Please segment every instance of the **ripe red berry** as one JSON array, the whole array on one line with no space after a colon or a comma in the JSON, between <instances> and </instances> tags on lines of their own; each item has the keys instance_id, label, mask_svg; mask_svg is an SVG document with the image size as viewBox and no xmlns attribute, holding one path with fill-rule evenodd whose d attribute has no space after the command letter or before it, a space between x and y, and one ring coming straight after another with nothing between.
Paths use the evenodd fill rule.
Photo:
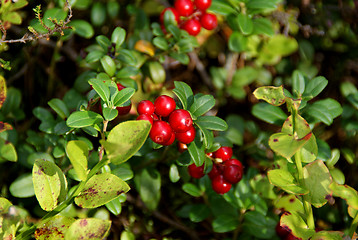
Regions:
<instances>
[{"instance_id":1,"label":"ripe red berry","mask_svg":"<svg viewBox=\"0 0 358 240\"><path fill-rule=\"evenodd\" d=\"M192 1L190 0L176 0L174 4L175 9L177 10L180 16L188 16L192 14L194 10L194 5Z\"/></svg>"},{"instance_id":2,"label":"ripe red berry","mask_svg":"<svg viewBox=\"0 0 358 240\"><path fill-rule=\"evenodd\" d=\"M150 132L149 135L153 142L160 144L161 144L165 143L169 141L172 135L172 130L169 124L166 122L159 120L158 121L154 121Z\"/></svg>"},{"instance_id":3,"label":"ripe red berry","mask_svg":"<svg viewBox=\"0 0 358 240\"><path fill-rule=\"evenodd\" d=\"M118 83L116 84L119 91L120 91L125 88L127 88L120 83Z\"/></svg>"},{"instance_id":4,"label":"ripe red berry","mask_svg":"<svg viewBox=\"0 0 358 240\"><path fill-rule=\"evenodd\" d=\"M199 21L195 19L190 19L183 23L184 24L180 27L184 30L187 31L190 35L195 36L199 34L201 29L201 25Z\"/></svg>"},{"instance_id":5,"label":"ripe red berry","mask_svg":"<svg viewBox=\"0 0 358 240\"><path fill-rule=\"evenodd\" d=\"M167 7L169 8L166 8L161 12L160 17L160 22L163 23L164 23L164 15L166 11L171 11L173 14L177 23L179 22L180 18L180 16L178 12L175 8L171 7Z\"/></svg>"},{"instance_id":6,"label":"ripe red berry","mask_svg":"<svg viewBox=\"0 0 358 240\"><path fill-rule=\"evenodd\" d=\"M155 121L159 120L159 118L154 112L152 115L153 120Z\"/></svg>"},{"instance_id":7,"label":"ripe red berry","mask_svg":"<svg viewBox=\"0 0 358 240\"><path fill-rule=\"evenodd\" d=\"M215 157L214 156L214 153L212 152L208 152L210 153L206 153L207 156L211 158Z\"/></svg>"},{"instance_id":8,"label":"ripe red berry","mask_svg":"<svg viewBox=\"0 0 358 240\"><path fill-rule=\"evenodd\" d=\"M193 123L190 113L186 110L182 109L175 109L169 116L169 123L172 128L174 132L185 132L189 130Z\"/></svg>"},{"instance_id":9,"label":"ripe red berry","mask_svg":"<svg viewBox=\"0 0 358 240\"><path fill-rule=\"evenodd\" d=\"M162 95L157 98L156 99L154 103L155 109L155 113L160 116L165 117L169 116L172 111L175 110L176 106L174 99L169 96L163 95Z\"/></svg>"},{"instance_id":10,"label":"ripe red berry","mask_svg":"<svg viewBox=\"0 0 358 240\"><path fill-rule=\"evenodd\" d=\"M280 222L278 222L275 228L275 230L278 236L282 239L286 237L290 232L286 229L280 226Z\"/></svg>"},{"instance_id":11,"label":"ripe red berry","mask_svg":"<svg viewBox=\"0 0 358 240\"><path fill-rule=\"evenodd\" d=\"M232 184L235 184L239 182L242 178L243 174L242 170L239 166L235 165L228 165L230 166L225 166L223 173L225 180Z\"/></svg>"},{"instance_id":12,"label":"ripe red berry","mask_svg":"<svg viewBox=\"0 0 358 240\"><path fill-rule=\"evenodd\" d=\"M150 122L152 126L153 124L153 119L150 115L146 114L140 114L137 118L136 120L146 120Z\"/></svg>"},{"instance_id":13,"label":"ripe red berry","mask_svg":"<svg viewBox=\"0 0 358 240\"><path fill-rule=\"evenodd\" d=\"M217 164L213 164L211 171L208 174L208 175L210 179L214 179L217 176L221 174L221 170L219 165Z\"/></svg>"},{"instance_id":14,"label":"ripe red berry","mask_svg":"<svg viewBox=\"0 0 358 240\"><path fill-rule=\"evenodd\" d=\"M226 166L235 165L239 166L242 171L243 171L243 166L241 162L239 160L235 159L230 159L224 162L225 167Z\"/></svg>"},{"instance_id":15,"label":"ripe red berry","mask_svg":"<svg viewBox=\"0 0 358 240\"><path fill-rule=\"evenodd\" d=\"M231 184L224 179L223 175L217 175L216 177L212 179L212 187L215 192L219 194L224 194L228 192L231 188Z\"/></svg>"},{"instance_id":16,"label":"ripe red berry","mask_svg":"<svg viewBox=\"0 0 358 240\"><path fill-rule=\"evenodd\" d=\"M151 115L153 114L155 109L154 105L151 101L147 100L143 100L140 102L139 103L137 107L137 110L139 114L146 114Z\"/></svg>"},{"instance_id":17,"label":"ripe red berry","mask_svg":"<svg viewBox=\"0 0 358 240\"><path fill-rule=\"evenodd\" d=\"M204 10L208 9L210 6L212 1L210 0L195 0L194 3L197 9Z\"/></svg>"},{"instance_id":18,"label":"ripe red berry","mask_svg":"<svg viewBox=\"0 0 358 240\"><path fill-rule=\"evenodd\" d=\"M178 141L185 144L189 144L190 143L195 139L196 133L195 129L193 125L192 124L188 131L181 133L176 133L175 136Z\"/></svg>"},{"instance_id":19,"label":"ripe red berry","mask_svg":"<svg viewBox=\"0 0 358 240\"><path fill-rule=\"evenodd\" d=\"M203 177L205 175L204 170L204 164L201 166L196 166L194 163L188 166L188 171L191 177L198 179Z\"/></svg>"},{"instance_id":20,"label":"ripe red berry","mask_svg":"<svg viewBox=\"0 0 358 240\"><path fill-rule=\"evenodd\" d=\"M175 135L173 131L170 138L167 142L162 143L162 145L167 146L171 145L171 143L172 145L175 140Z\"/></svg>"},{"instance_id":21,"label":"ripe red berry","mask_svg":"<svg viewBox=\"0 0 358 240\"><path fill-rule=\"evenodd\" d=\"M214 152L214 156L215 158L219 158L223 160L224 161L228 160L232 157L233 153L232 148L227 146L224 146L218 149L218 150Z\"/></svg>"},{"instance_id":22,"label":"ripe red berry","mask_svg":"<svg viewBox=\"0 0 358 240\"><path fill-rule=\"evenodd\" d=\"M212 30L216 28L218 24L216 15L214 14L209 13L205 13L201 16L200 20L201 26L206 29L208 30Z\"/></svg>"},{"instance_id":23,"label":"ripe red berry","mask_svg":"<svg viewBox=\"0 0 358 240\"><path fill-rule=\"evenodd\" d=\"M132 104L131 103L129 99L129 104L127 106L119 107L116 108L118 112L118 115L125 115L129 113L131 109ZM117 83L117 87L119 91L120 91L125 88L126 88L126 87L119 83Z\"/></svg>"}]
</instances>

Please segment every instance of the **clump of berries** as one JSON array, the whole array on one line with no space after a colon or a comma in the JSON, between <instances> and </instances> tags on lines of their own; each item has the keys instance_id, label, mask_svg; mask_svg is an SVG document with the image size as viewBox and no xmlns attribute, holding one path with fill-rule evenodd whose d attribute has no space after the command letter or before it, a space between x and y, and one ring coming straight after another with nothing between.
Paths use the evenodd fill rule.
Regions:
<instances>
[{"instance_id":1,"label":"clump of berries","mask_svg":"<svg viewBox=\"0 0 358 240\"><path fill-rule=\"evenodd\" d=\"M150 122L152 126L149 136L153 142L166 146L171 145L177 139L180 143L184 144L188 144L192 142L195 138L196 132L191 115L187 110L181 109L176 109L176 105L175 101L171 96L161 95L155 99L154 103L148 100L144 100L139 103L137 109L139 115L136 120L146 120Z\"/></svg>"},{"instance_id":2,"label":"clump of berries","mask_svg":"<svg viewBox=\"0 0 358 240\"><path fill-rule=\"evenodd\" d=\"M213 190L219 194L223 194L227 192L231 189L232 185L238 183L242 179L243 173L243 165L239 160L232 158L233 152L231 147L223 146L216 151L207 154L210 158L214 158L214 160L212 168L208 175L211 180ZM188 171L191 176L198 179L205 175L204 170L204 165L200 166L196 166L195 164L188 165Z\"/></svg>"},{"instance_id":3,"label":"clump of berries","mask_svg":"<svg viewBox=\"0 0 358 240\"><path fill-rule=\"evenodd\" d=\"M211 4L211 0L176 0L173 7L165 8L162 12L160 16L160 20L163 25L164 21L164 15L166 11L170 11L173 13L174 17L180 28L188 32L190 35L195 36L200 33L202 27L208 30L212 30L216 28L218 24L216 14L208 13L207 10Z\"/></svg>"}]
</instances>

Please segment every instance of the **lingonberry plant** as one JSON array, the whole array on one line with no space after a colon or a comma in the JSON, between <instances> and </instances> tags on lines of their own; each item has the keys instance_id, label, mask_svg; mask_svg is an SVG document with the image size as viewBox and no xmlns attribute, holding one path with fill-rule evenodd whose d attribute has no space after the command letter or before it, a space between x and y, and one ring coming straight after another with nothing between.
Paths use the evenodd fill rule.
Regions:
<instances>
[{"instance_id":1,"label":"lingonberry plant","mask_svg":"<svg viewBox=\"0 0 358 240\"><path fill-rule=\"evenodd\" d=\"M318 240L355 239L358 222L357 165L357 121L358 95L355 66L357 42L356 5L352 0L338 2L237 0L113 1L64 0L36 3L23 0L9 1L0 2L0 187L0 239L244 239L302 239Z\"/></svg>"}]
</instances>

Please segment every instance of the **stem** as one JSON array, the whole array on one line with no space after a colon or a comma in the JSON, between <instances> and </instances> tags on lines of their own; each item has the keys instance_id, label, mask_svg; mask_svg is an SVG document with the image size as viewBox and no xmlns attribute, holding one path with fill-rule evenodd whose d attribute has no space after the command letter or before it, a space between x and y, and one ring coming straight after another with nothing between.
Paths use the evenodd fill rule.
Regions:
<instances>
[{"instance_id":1,"label":"stem","mask_svg":"<svg viewBox=\"0 0 358 240\"><path fill-rule=\"evenodd\" d=\"M351 224L349 231L349 235L353 240L353 236L358 225L358 210Z\"/></svg>"},{"instance_id":2,"label":"stem","mask_svg":"<svg viewBox=\"0 0 358 240\"><path fill-rule=\"evenodd\" d=\"M101 134L102 140L105 140L105 134L108 124L108 120L104 120L103 125L103 132ZM102 144L99 152L99 161L101 161L103 157L104 146Z\"/></svg>"},{"instance_id":3,"label":"stem","mask_svg":"<svg viewBox=\"0 0 358 240\"><path fill-rule=\"evenodd\" d=\"M312 207L310 203L310 202L307 201L307 196L303 194L302 198L305 214L307 217L307 224L310 229L314 230L315 228L314 218L313 216ZM305 186L303 173L302 160L301 152L299 151L297 151L295 155L295 161L298 173L298 180L300 185L304 187Z\"/></svg>"}]
</instances>

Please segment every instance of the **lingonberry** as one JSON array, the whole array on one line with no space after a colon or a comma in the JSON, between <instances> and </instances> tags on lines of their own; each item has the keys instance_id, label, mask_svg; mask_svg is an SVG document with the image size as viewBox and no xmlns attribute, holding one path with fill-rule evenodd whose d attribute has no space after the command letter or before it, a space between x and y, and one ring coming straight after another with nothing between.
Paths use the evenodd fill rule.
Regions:
<instances>
[{"instance_id":1,"label":"lingonberry","mask_svg":"<svg viewBox=\"0 0 358 240\"><path fill-rule=\"evenodd\" d=\"M221 174L221 170L219 165L214 163L211 170L208 174L209 178L212 179L213 179L217 176Z\"/></svg>"},{"instance_id":2,"label":"lingonberry","mask_svg":"<svg viewBox=\"0 0 358 240\"><path fill-rule=\"evenodd\" d=\"M235 184L239 182L242 178L243 174L242 170L239 166L235 165L229 165L224 167L223 175L226 181L227 181L232 184Z\"/></svg>"},{"instance_id":3,"label":"lingonberry","mask_svg":"<svg viewBox=\"0 0 358 240\"><path fill-rule=\"evenodd\" d=\"M160 22L163 23L164 23L164 15L166 11L171 11L173 14L177 23L179 22L180 18L180 16L178 12L175 8L171 7L167 7L169 8L166 8L161 12L160 17Z\"/></svg>"},{"instance_id":4,"label":"lingonberry","mask_svg":"<svg viewBox=\"0 0 358 240\"><path fill-rule=\"evenodd\" d=\"M232 148L227 146L222 146L224 147L220 147L217 151L214 152L214 156L215 158L219 158L223 160L224 161L228 160L232 157L233 153Z\"/></svg>"},{"instance_id":5,"label":"lingonberry","mask_svg":"<svg viewBox=\"0 0 358 240\"><path fill-rule=\"evenodd\" d=\"M203 177L205 175L204 170L204 164L201 166L196 166L194 163L188 166L188 171L191 177L198 179Z\"/></svg>"},{"instance_id":6,"label":"lingonberry","mask_svg":"<svg viewBox=\"0 0 358 240\"><path fill-rule=\"evenodd\" d=\"M191 125L188 131L180 133L175 133L175 136L178 141L185 144L189 144L190 143L195 139L196 133L195 129L193 125Z\"/></svg>"},{"instance_id":7,"label":"lingonberry","mask_svg":"<svg viewBox=\"0 0 358 240\"><path fill-rule=\"evenodd\" d=\"M219 194L224 194L228 192L230 190L232 185L224 179L223 175L219 174L214 178L212 180L212 187L215 192Z\"/></svg>"},{"instance_id":8,"label":"lingonberry","mask_svg":"<svg viewBox=\"0 0 358 240\"><path fill-rule=\"evenodd\" d=\"M278 222L275 228L275 230L278 236L282 239L284 239L290 232L286 229L281 226L280 227L280 222Z\"/></svg>"},{"instance_id":9,"label":"lingonberry","mask_svg":"<svg viewBox=\"0 0 358 240\"><path fill-rule=\"evenodd\" d=\"M146 120L150 122L152 126L153 124L153 119L150 115L146 114L140 114L137 118L136 120Z\"/></svg>"},{"instance_id":10,"label":"lingonberry","mask_svg":"<svg viewBox=\"0 0 358 240\"><path fill-rule=\"evenodd\" d=\"M132 106L130 99L128 103L126 106L118 107L116 108L118 112L118 115L125 115L129 113L131 109L131 105ZM117 87L119 91L120 91L126 87L122 85L123 84L117 83Z\"/></svg>"},{"instance_id":11,"label":"lingonberry","mask_svg":"<svg viewBox=\"0 0 358 240\"><path fill-rule=\"evenodd\" d=\"M201 25L199 21L195 19L189 19L182 24L181 28L189 33L190 35L195 36L199 34L201 29Z\"/></svg>"},{"instance_id":12,"label":"lingonberry","mask_svg":"<svg viewBox=\"0 0 358 240\"><path fill-rule=\"evenodd\" d=\"M151 115L153 114L155 109L154 105L151 101L147 100L143 100L140 102L139 103L137 107L138 114L146 114Z\"/></svg>"},{"instance_id":13,"label":"lingonberry","mask_svg":"<svg viewBox=\"0 0 358 240\"><path fill-rule=\"evenodd\" d=\"M224 162L225 167L226 166L235 165L239 166L242 171L243 171L243 166L241 162L237 159L230 159Z\"/></svg>"},{"instance_id":14,"label":"lingonberry","mask_svg":"<svg viewBox=\"0 0 358 240\"><path fill-rule=\"evenodd\" d=\"M169 96L163 95L160 96L155 99L154 103L155 109L155 113L160 116L165 117L169 116L172 111L175 110L176 106L174 99Z\"/></svg>"},{"instance_id":15,"label":"lingonberry","mask_svg":"<svg viewBox=\"0 0 358 240\"><path fill-rule=\"evenodd\" d=\"M177 10L180 16L188 16L192 14L194 10L194 5L192 1L190 0L176 0L174 4L175 9Z\"/></svg>"},{"instance_id":16,"label":"lingonberry","mask_svg":"<svg viewBox=\"0 0 358 240\"><path fill-rule=\"evenodd\" d=\"M193 123L190 113L186 110L182 109L175 109L169 116L169 121L168 121L174 132L185 132L189 130Z\"/></svg>"},{"instance_id":17,"label":"lingonberry","mask_svg":"<svg viewBox=\"0 0 358 240\"><path fill-rule=\"evenodd\" d=\"M195 0L194 3L197 9L204 10L208 9L210 6L212 1L210 0Z\"/></svg>"},{"instance_id":18,"label":"lingonberry","mask_svg":"<svg viewBox=\"0 0 358 240\"><path fill-rule=\"evenodd\" d=\"M214 156L214 153L213 152L210 152L206 153L207 156L211 158L215 157Z\"/></svg>"},{"instance_id":19,"label":"lingonberry","mask_svg":"<svg viewBox=\"0 0 358 240\"><path fill-rule=\"evenodd\" d=\"M183 143L179 142L177 142L177 148L180 153L182 153L187 150L187 145Z\"/></svg>"},{"instance_id":20,"label":"lingonberry","mask_svg":"<svg viewBox=\"0 0 358 240\"><path fill-rule=\"evenodd\" d=\"M208 30L212 30L216 28L218 24L216 15L214 14L209 13L205 13L201 16L200 21L200 23L202 27Z\"/></svg>"},{"instance_id":21,"label":"lingonberry","mask_svg":"<svg viewBox=\"0 0 358 240\"><path fill-rule=\"evenodd\" d=\"M175 140L175 135L173 131L170 138L167 142L162 143L162 145L167 146L171 145L171 143L172 145Z\"/></svg>"},{"instance_id":22,"label":"lingonberry","mask_svg":"<svg viewBox=\"0 0 358 240\"><path fill-rule=\"evenodd\" d=\"M160 144L161 144L165 143L169 141L172 135L172 130L170 126L167 122L159 120L158 121L154 121L150 132L149 135L153 142Z\"/></svg>"}]
</instances>

